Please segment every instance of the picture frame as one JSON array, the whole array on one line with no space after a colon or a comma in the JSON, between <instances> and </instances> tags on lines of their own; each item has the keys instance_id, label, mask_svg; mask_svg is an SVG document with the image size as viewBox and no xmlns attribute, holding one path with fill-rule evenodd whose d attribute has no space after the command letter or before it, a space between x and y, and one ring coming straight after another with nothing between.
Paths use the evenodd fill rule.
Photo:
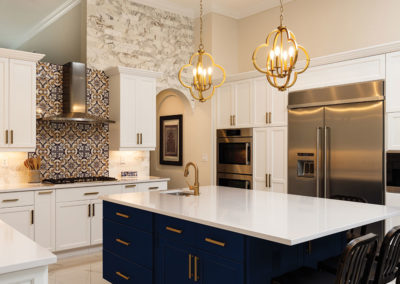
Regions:
<instances>
[{"instance_id":1,"label":"picture frame","mask_svg":"<svg viewBox=\"0 0 400 284\"><path fill-rule=\"evenodd\" d=\"M168 116L160 116L160 164L165 165L182 166L183 162L182 160L183 138L182 134L183 124L183 115L170 115Z\"/></svg>"}]
</instances>

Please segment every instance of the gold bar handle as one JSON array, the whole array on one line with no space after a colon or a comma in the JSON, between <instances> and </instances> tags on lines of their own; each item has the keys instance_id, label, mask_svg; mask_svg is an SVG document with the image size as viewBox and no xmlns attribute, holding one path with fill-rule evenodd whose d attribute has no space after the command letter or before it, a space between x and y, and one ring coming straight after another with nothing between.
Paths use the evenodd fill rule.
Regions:
<instances>
[{"instance_id":1,"label":"gold bar handle","mask_svg":"<svg viewBox=\"0 0 400 284\"><path fill-rule=\"evenodd\" d=\"M152 190L156 190L160 188L158 187L150 187L147 189Z\"/></svg>"},{"instance_id":2,"label":"gold bar handle","mask_svg":"<svg viewBox=\"0 0 400 284\"><path fill-rule=\"evenodd\" d=\"M31 223L33 226L34 222L34 210L31 210Z\"/></svg>"},{"instance_id":3,"label":"gold bar handle","mask_svg":"<svg viewBox=\"0 0 400 284\"><path fill-rule=\"evenodd\" d=\"M5 143L8 144L8 130L5 130Z\"/></svg>"},{"instance_id":4,"label":"gold bar handle","mask_svg":"<svg viewBox=\"0 0 400 284\"><path fill-rule=\"evenodd\" d=\"M223 242L217 241L210 238L205 238L205 241L209 243L223 247L225 247L226 244Z\"/></svg>"},{"instance_id":5,"label":"gold bar handle","mask_svg":"<svg viewBox=\"0 0 400 284\"><path fill-rule=\"evenodd\" d=\"M50 194L54 191L51 190L47 191L41 191L37 193L40 195Z\"/></svg>"},{"instance_id":6,"label":"gold bar handle","mask_svg":"<svg viewBox=\"0 0 400 284\"><path fill-rule=\"evenodd\" d=\"M122 240L118 238L116 239L115 240L115 241L126 246L129 246L130 244L131 243Z\"/></svg>"},{"instance_id":7,"label":"gold bar handle","mask_svg":"<svg viewBox=\"0 0 400 284\"><path fill-rule=\"evenodd\" d=\"M88 192L84 193L85 196L92 195L96 195L100 193L98 192Z\"/></svg>"},{"instance_id":8,"label":"gold bar handle","mask_svg":"<svg viewBox=\"0 0 400 284\"><path fill-rule=\"evenodd\" d=\"M265 183L265 187L268 188L268 174L266 174L265 177L266 182Z\"/></svg>"},{"instance_id":9,"label":"gold bar handle","mask_svg":"<svg viewBox=\"0 0 400 284\"><path fill-rule=\"evenodd\" d=\"M15 131L11 130L11 144L13 144L14 138L14 132Z\"/></svg>"},{"instance_id":10,"label":"gold bar handle","mask_svg":"<svg viewBox=\"0 0 400 284\"><path fill-rule=\"evenodd\" d=\"M139 133L137 133L137 145L139 145Z\"/></svg>"},{"instance_id":11,"label":"gold bar handle","mask_svg":"<svg viewBox=\"0 0 400 284\"><path fill-rule=\"evenodd\" d=\"M3 203L12 202L16 202L20 199L6 199L2 201Z\"/></svg>"},{"instance_id":12,"label":"gold bar handle","mask_svg":"<svg viewBox=\"0 0 400 284\"><path fill-rule=\"evenodd\" d=\"M198 272L198 263L199 257L195 256L194 259L194 280L196 283L199 279Z\"/></svg>"},{"instance_id":13,"label":"gold bar handle","mask_svg":"<svg viewBox=\"0 0 400 284\"><path fill-rule=\"evenodd\" d=\"M92 215L94 218L95 214L95 205L93 202L92 207Z\"/></svg>"},{"instance_id":14,"label":"gold bar handle","mask_svg":"<svg viewBox=\"0 0 400 284\"><path fill-rule=\"evenodd\" d=\"M118 212L116 212L116 215L124 218L129 219L130 217L131 216Z\"/></svg>"},{"instance_id":15,"label":"gold bar handle","mask_svg":"<svg viewBox=\"0 0 400 284\"><path fill-rule=\"evenodd\" d=\"M192 277L193 276L192 271L192 256L193 258L192 254L189 254L188 259L188 279L190 280Z\"/></svg>"},{"instance_id":16,"label":"gold bar handle","mask_svg":"<svg viewBox=\"0 0 400 284\"><path fill-rule=\"evenodd\" d=\"M269 186L271 189L271 174L269 174Z\"/></svg>"},{"instance_id":17,"label":"gold bar handle","mask_svg":"<svg viewBox=\"0 0 400 284\"><path fill-rule=\"evenodd\" d=\"M236 115L233 115L233 124L235 127L236 123Z\"/></svg>"},{"instance_id":18,"label":"gold bar handle","mask_svg":"<svg viewBox=\"0 0 400 284\"><path fill-rule=\"evenodd\" d=\"M183 230L177 229L167 226L166 227L165 229L172 232L179 234L182 234Z\"/></svg>"},{"instance_id":19,"label":"gold bar handle","mask_svg":"<svg viewBox=\"0 0 400 284\"><path fill-rule=\"evenodd\" d=\"M272 114L273 113L269 112L269 124L273 123L272 122Z\"/></svg>"},{"instance_id":20,"label":"gold bar handle","mask_svg":"<svg viewBox=\"0 0 400 284\"><path fill-rule=\"evenodd\" d=\"M143 144L143 135L144 134L140 133L140 144Z\"/></svg>"},{"instance_id":21,"label":"gold bar handle","mask_svg":"<svg viewBox=\"0 0 400 284\"><path fill-rule=\"evenodd\" d=\"M230 126L234 125L233 124L233 117L234 116L230 115Z\"/></svg>"},{"instance_id":22,"label":"gold bar handle","mask_svg":"<svg viewBox=\"0 0 400 284\"><path fill-rule=\"evenodd\" d=\"M265 114L266 119L265 117L266 121L266 125L267 124L269 123L268 118L269 118L268 113L267 111Z\"/></svg>"},{"instance_id":23,"label":"gold bar handle","mask_svg":"<svg viewBox=\"0 0 400 284\"><path fill-rule=\"evenodd\" d=\"M130 277L125 275L118 271L116 272L115 273L115 274L122 278L126 280L129 280L130 278Z\"/></svg>"},{"instance_id":24,"label":"gold bar handle","mask_svg":"<svg viewBox=\"0 0 400 284\"><path fill-rule=\"evenodd\" d=\"M88 204L88 217L91 217L91 206L92 205Z\"/></svg>"},{"instance_id":25,"label":"gold bar handle","mask_svg":"<svg viewBox=\"0 0 400 284\"><path fill-rule=\"evenodd\" d=\"M134 188L138 185L134 184L130 184L132 185L125 185L125 188Z\"/></svg>"}]
</instances>

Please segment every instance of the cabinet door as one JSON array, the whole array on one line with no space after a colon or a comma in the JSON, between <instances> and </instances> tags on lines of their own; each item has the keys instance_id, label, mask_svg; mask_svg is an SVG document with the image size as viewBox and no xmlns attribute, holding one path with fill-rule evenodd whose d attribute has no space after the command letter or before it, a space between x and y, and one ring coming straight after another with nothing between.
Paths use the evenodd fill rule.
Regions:
<instances>
[{"instance_id":1,"label":"cabinet door","mask_svg":"<svg viewBox=\"0 0 400 284\"><path fill-rule=\"evenodd\" d=\"M136 114L136 131L141 135L141 139L139 147L148 148L155 148L156 146L156 104L156 83L155 79L149 78L138 78L136 88L136 106L135 110Z\"/></svg>"},{"instance_id":2,"label":"cabinet door","mask_svg":"<svg viewBox=\"0 0 400 284\"><path fill-rule=\"evenodd\" d=\"M386 54L386 112L400 112L400 98L399 94L400 90L400 82L398 78L400 77L400 52L395 52Z\"/></svg>"},{"instance_id":3,"label":"cabinet door","mask_svg":"<svg viewBox=\"0 0 400 284\"><path fill-rule=\"evenodd\" d=\"M216 105L217 129L221 129L230 128L233 126L232 123L233 107L234 89L232 84L226 84L217 89L216 100Z\"/></svg>"},{"instance_id":4,"label":"cabinet door","mask_svg":"<svg viewBox=\"0 0 400 284\"><path fill-rule=\"evenodd\" d=\"M91 245L101 244L103 241L103 234L102 225L103 211L102 200L94 200L91 205L92 209L91 217Z\"/></svg>"},{"instance_id":5,"label":"cabinet door","mask_svg":"<svg viewBox=\"0 0 400 284\"><path fill-rule=\"evenodd\" d=\"M252 105L252 83L250 79L245 81L238 82L235 84L235 88L234 113L234 118L233 122L235 127L239 128L248 127L252 127L252 112L253 114Z\"/></svg>"},{"instance_id":6,"label":"cabinet door","mask_svg":"<svg viewBox=\"0 0 400 284\"><path fill-rule=\"evenodd\" d=\"M254 79L253 84L253 97L254 121L253 125L256 127L262 127L268 125L268 117L270 98L270 94L272 90L267 81L265 77Z\"/></svg>"},{"instance_id":7,"label":"cabinet door","mask_svg":"<svg viewBox=\"0 0 400 284\"><path fill-rule=\"evenodd\" d=\"M201 251L199 253L198 265L200 268L199 274L200 277L199 282L205 284L218 284L223 283L236 284L240 284L244 283L244 268L242 264L214 255Z\"/></svg>"},{"instance_id":8,"label":"cabinet door","mask_svg":"<svg viewBox=\"0 0 400 284\"><path fill-rule=\"evenodd\" d=\"M258 190L267 190L266 179L266 175L268 174L267 169L267 152L268 128L254 128L253 131L253 189Z\"/></svg>"},{"instance_id":9,"label":"cabinet door","mask_svg":"<svg viewBox=\"0 0 400 284\"><path fill-rule=\"evenodd\" d=\"M8 114L9 110L8 105L8 89L9 77L8 62L9 60L4 58L0 58L0 147L3 148L8 147L8 144L6 142L6 131L8 128Z\"/></svg>"},{"instance_id":10,"label":"cabinet door","mask_svg":"<svg viewBox=\"0 0 400 284\"><path fill-rule=\"evenodd\" d=\"M55 249L55 190L44 190L35 192L35 209L34 213L35 229L35 241L42 246L52 251L56 250Z\"/></svg>"},{"instance_id":11,"label":"cabinet door","mask_svg":"<svg viewBox=\"0 0 400 284\"><path fill-rule=\"evenodd\" d=\"M391 113L387 114L387 150L400 150L400 112L398 113Z\"/></svg>"},{"instance_id":12,"label":"cabinet door","mask_svg":"<svg viewBox=\"0 0 400 284\"><path fill-rule=\"evenodd\" d=\"M267 148L268 146L267 157L268 157L267 162L268 172L271 176L270 175L271 190L275 192L286 193L287 191L287 127L269 127L268 130L268 137Z\"/></svg>"},{"instance_id":13,"label":"cabinet door","mask_svg":"<svg viewBox=\"0 0 400 284\"><path fill-rule=\"evenodd\" d=\"M270 93L269 100L269 112L271 113L270 126L283 126L287 125L287 110L288 96L288 92L286 91L282 92L272 87L268 87L270 88L269 95Z\"/></svg>"},{"instance_id":14,"label":"cabinet door","mask_svg":"<svg viewBox=\"0 0 400 284\"><path fill-rule=\"evenodd\" d=\"M0 219L14 228L20 232L33 240L34 238L34 229L33 210L33 206L24 206L20 207L16 207L6 208L0 209Z\"/></svg>"},{"instance_id":15,"label":"cabinet door","mask_svg":"<svg viewBox=\"0 0 400 284\"><path fill-rule=\"evenodd\" d=\"M163 284L175 284L179 283L181 284L190 283L194 283L194 251L188 247L183 244L178 244L173 242L169 240L164 240L163 238L159 238L159 245L157 249L157 255L156 257L158 264L155 268L159 271L156 271L157 279L156 283ZM189 276L189 271L191 273Z\"/></svg>"},{"instance_id":16,"label":"cabinet door","mask_svg":"<svg viewBox=\"0 0 400 284\"><path fill-rule=\"evenodd\" d=\"M75 248L90 245L90 218L91 212L90 199L85 201L79 201L56 203L56 251Z\"/></svg>"},{"instance_id":17,"label":"cabinet door","mask_svg":"<svg viewBox=\"0 0 400 284\"><path fill-rule=\"evenodd\" d=\"M35 149L36 145L36 63L10 59L9 68L9 99L8 103L9 111L9 120L10 142L9 147L24 150Z\"/></svg>"},{"instance_id":18,"label":"cabinet door","mask_svg":"<svg viewBox=\"0 0 400 284\"><path fill-rule=\"evenodd\" d=\"M121 75L120 104L120 148L131 148L136 147L138 143L136 127L136 116L135 112L136 108L136 100L135 102L137 80L134 76Z\"/></svg>"}]
</instances>

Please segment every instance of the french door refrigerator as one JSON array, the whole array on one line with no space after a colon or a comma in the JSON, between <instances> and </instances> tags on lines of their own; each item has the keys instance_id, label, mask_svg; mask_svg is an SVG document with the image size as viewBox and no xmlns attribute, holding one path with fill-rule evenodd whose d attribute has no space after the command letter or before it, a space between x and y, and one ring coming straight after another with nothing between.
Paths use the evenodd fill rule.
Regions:
<instances>
[{"instance_id":1,"label":"french door refrigerator","mask_svg":"<svg viewBox=\"0 0 400 284\"><path fill-rule=\"evenodd\" d=\"M369 203L384 204L384 81L374 81L355 84L293 92L289 93L288 132L288 193L326 198L334 198L339 195L362 198ZM375 233L383 234L383 222L370 226Z\"/></svg>"}]
</instances>

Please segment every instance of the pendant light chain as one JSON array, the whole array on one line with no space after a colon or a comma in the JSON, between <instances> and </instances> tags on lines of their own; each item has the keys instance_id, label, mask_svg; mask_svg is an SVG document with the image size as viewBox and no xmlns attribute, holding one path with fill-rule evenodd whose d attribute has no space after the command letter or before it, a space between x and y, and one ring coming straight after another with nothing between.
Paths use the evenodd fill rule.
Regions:
<instances>
[{"instance_id":1,"label":"pendant light chain","mask_svg":"<svg viewBox=\"0 0 400 284\"><path fill-rule=\"evenodd\" d=\"M204 50L203 39L203 4L202 0L200 0L200 41L199 50Z\"/></svg>"},{"instance_id":2,"label":"pendant light chain","mask_svg":"<svg viewBox=\"0 0 400 284\"><path fill-rule=\"evenodd\" d=\"M280 0L280 26L283 26L283 14L284 10L283 9L283 0Z\"/></svg>"}]
</instances>

